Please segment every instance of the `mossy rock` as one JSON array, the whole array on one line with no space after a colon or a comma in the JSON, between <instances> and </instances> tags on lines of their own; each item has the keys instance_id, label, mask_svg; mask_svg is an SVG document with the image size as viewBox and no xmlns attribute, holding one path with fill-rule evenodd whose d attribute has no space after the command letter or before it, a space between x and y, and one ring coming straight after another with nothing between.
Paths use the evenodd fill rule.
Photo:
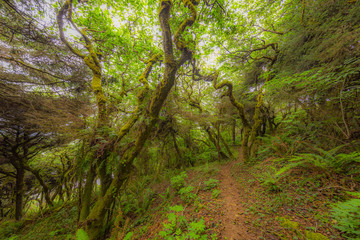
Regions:
<instances>
[{"instance_id":1,"label":"mossy rock","mask_svg":"<svg viewBox=\"0 0 360 240\"><path fill-rule=\"evenodd\" d=\"M281 223L279 224L285 228L292 230L296 232L297 231L299 231L300 225L298 222L292 221L286 218L282 217L277 217L279 218L275 218Z\"/></svg>"},{"instance_id":2,"label":"mossy rock","mask_svg":"<svg viewBox=\"0 0 360 240\"><path fill-rule=\"evenodd\" d=\"M329 240L329 238L325 236L320 233L316 233L309 231L305 231L305 235L307 239L308 240Z\"/></svg>"}]
</instances>

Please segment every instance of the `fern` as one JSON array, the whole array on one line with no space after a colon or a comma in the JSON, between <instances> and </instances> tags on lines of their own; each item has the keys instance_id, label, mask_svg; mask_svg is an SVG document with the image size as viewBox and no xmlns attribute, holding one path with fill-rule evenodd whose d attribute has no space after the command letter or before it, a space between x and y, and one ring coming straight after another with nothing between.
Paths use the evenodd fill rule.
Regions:
<instances>
[{"instance_id":1,"label":"fern","mask_svg":"<svg viewBox=\"0 0 360 240\"><path fill-rule=\"evenodd\" d=\"M300 145L298 140L290 138L289 138L287 134L281 134L283 135L276 136L266 135L262 137L258 137L263 143L262 145L257 152L257 153L260 158L266 158L270 156L274 157L281 157L281 158L294 154L297 150Z\"/></svg>"},{"instance_id":2,"label":"fern","mask_svg":"<svg viewBox=\"0 0 360 240\"><path fill-rule=\"evenodd\" d=\"M183 172L182 172L178 175L171 178L171 184L174 189L178 191L183 187L185 186L185 180L187 177L187 175L185 171Z\"/></svg>"},{"instance_id":3,"label":"fern","mask_svg":"<svg viewBox=\"0 0 360 240\"><path fill-rule=\"evenodd\" d=\"M219 183L219 180L214 179L210 179L206 181L204 181L204 190L210 190L214 188L218 187Z\"/></svg>"},{"instance_id":4,"label":"fern","mask_svg":"<svg viewBox=\"0 0 360 240\"><path fill-rule=\"evenodd\" d=\"M360 198L360 193L353 193L347 192L350 194L359 198L354 198L344 202L340 202L333 205L332 212L332 217L336 220L337 224L334 226L341 231L345 232L344 236L348 239L352 240L356 240L360 239Z\"/></svg>"},{"instance_id":5,"label":"fern","mask_svg":"<svg viewBox=\"0 0 360 240\"><path fill-rule=\"evenodd\" d=\"M360 152L354 152L347 154L343 153L337 154L336 153L342 146L336 148L328 151L318 148L313 148L319 152L319 154L313 153L306 153L300 154L286 158L282 158L278 160L286 160L287 164L278 171L275 175L281 175L285 173L294 168L302 167L303 168L316 168L323 171L327 173L333 171L333 172L350 174L359 173L360 171L358 166L360 162Z\"/></svg>"}]
</instances>

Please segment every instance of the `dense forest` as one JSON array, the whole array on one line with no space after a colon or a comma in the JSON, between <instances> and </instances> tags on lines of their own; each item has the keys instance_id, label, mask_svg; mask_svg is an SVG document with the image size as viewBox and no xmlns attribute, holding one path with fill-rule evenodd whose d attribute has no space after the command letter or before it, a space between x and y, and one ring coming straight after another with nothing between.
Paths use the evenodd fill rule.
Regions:
<instances>
[{"instance_id":1,"label":"dense forest","mask_svg":"<svg viewBox=\"0 0 360 240\"><path fill-rule=\"evenodd\" d=\"M74 239L78 240L115 239L304 239L315 240L338 239L360 239L360 3L356 0L128 0L0 0L0 239Z\"/></svg>"}]
</instances>

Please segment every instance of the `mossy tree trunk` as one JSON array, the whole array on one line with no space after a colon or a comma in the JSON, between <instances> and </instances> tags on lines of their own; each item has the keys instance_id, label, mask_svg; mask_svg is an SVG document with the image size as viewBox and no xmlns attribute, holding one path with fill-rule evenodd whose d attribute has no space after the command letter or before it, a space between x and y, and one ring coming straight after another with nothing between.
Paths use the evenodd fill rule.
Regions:
<instances>
[{"instance_id":1,"label":"mossy tree trunk","mask_svg":"<svg viewBox=\"0 0 360 240\"><path fill-rule=\"evenodd\" d=\"M232 122L232 140L234 146L236 143L236 119L234 118Z\"/></svg>"},{"instance_id":2,"label":"mossy tree trunk","mask_svg":"<svg viewBox=\"0 0 360 240\"><path fill-rule=\"evenodd\" d=\"M228 156L232 158L233 156L233 154L228 144L227 144L220 131L219 130L218 137L220 138L221 142L224 146L228 154Z\"/></svg>"},{"instance_id":3,"label":"mossy tree trunk","mask_svg":"<svg viewBox=\"0 0 360 240\"><path fill-rule=\"evenodd\" d=\"M93 166L90 166L90 168L87 174L84 190L81 194L80 192L81 198L81 204L79 220L81 222L83 222L87 217L89 215L93 189L95 177L96 176L95 169Z\"/></svg>"},{"instance_id":4,"label":"mossy tree trunk","mask_svg":"<svg viewBox=\"0 0 360 240\"><path fill-rule=\"evenodd\" d=\"M204 131L208 134L208 137L211 143L213 144L217 151L219 159L227 159L228 157L221 149L219 143L218 145L218 141L216 139L218 138L213 130L212 132L210 126L203 126Z\"/></svg>"},{"instance_id":5,"label":"mossy tree trunk","mask_svg":"<svg viewBox=\"0 0 360 240\"><path fill-rule=\"evenodd\" d=\"M173 129L171 130L171 134L173 141L173 143L176 153L177 162L176 167L182 167L188 163L186 163L184 161L184 159L181 152L179 147L178 146L175 133Z\"/></svg>"},{"instance_id":6,"label":"mossy tree trunk","mask_svg":"<svg viewBox=\"0 0 360 240\"><path fill-rule=\"evenodd\" d=\"M253 156L256 150L256 143L259 130L261 126L262 120L260 115L260 111L263 103L263 96L260 88L260 92L257 99L257 104L255 108L254 123L250 124L245 114L245 110L244 105L236 100L233 94L233 87L232 83L228 81L224 81L220 83L217 83L218 74L216 73L213 77L213 84L215 89L219 89L227 87L227 91L226 95L230 98L230 103L237 108L242 124L243 131L242 138L242 150L244 161L248 161L252 155Z\"/></svg>"},{"instance_id":7,"label":"mossy tree trunk","mask_svg":"<svg viewBox=\"0 0 360 240\"><path fill-rule=\"evenodd\" d=\"M232 83L228 81L224 81L220 83L217 82L218 74L217 72L213 77L213 85L216 90L221 89L225 87L227 87L227 92L226 94L229 98L233 106L235 106L238 111L241 121L243 130L242 141L242 147L243 157L245 161L248 161L250 157L249 143L249 139L251 128L251 126L245 114L245 110L244 105L236 100L233 94L233 87Z\"/></svg>"}]
</instances>

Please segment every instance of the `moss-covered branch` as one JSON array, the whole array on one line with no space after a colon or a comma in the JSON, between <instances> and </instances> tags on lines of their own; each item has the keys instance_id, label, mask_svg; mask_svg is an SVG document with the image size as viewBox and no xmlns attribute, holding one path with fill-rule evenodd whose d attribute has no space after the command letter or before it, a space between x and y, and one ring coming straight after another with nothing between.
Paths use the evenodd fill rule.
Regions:
<instances>
[{"instance_id":1,"label":"moss-covered branch","mask_svg":"<svg viewBox=\"0 0 360 240\"><path fill-rule=\"evenodd\" d=\"M162 55L160 54L156 54L150 58L147 62L147 65L144 71L139 78L139 80L144 86L144 87L139 93L137 97L138 102L136 107L135 112L132 116L121 128L118 133L118 137L117 141L120 141L130 130L134 124L135 124L139 117L141 112L141 106L143 103L146 95L149 89L149 84L147 80L148 77L154 64L161 59Z\"/></svg>"},{"instance_id":2,"label":"moss-covered branch","mask_svg":"<svg viewBox=\"0 0 360 240\"><path fill-rule=\"evenodd\" d=\"M235 106L239 113L240 118L242 122L243 126L249 128L250 126L249 122L246 117L245 114L245 112L244 105L236 100L233 94L233 85L232 83L228 81L224 81L220 83L217 82L218 74L219 73L215 73L213 76L213 87L217 90L227 87L227 92L226 94L229 98L233 106Z\"/></svg>"},{"instance_id":3,"label":"moss-covered branch","mask_svg":"<svg viewBox=\"0 0 360 240\"><path fill-rule=\"evenodd\" d=\"M191 60L192 56L192 52L188 47L186 42L182 39L182 35L187 27L191 27L193 25L197 18L197 11L195 7L195 5L199 5L199 0L182 0L184 4L191 12L191 16L183 21L176 32L174 36L174 42L177 49L181 51L181 56L179 60L178 61L178 65L180 66L184 64L187 61Z\"/></svg>"},{"instance_id":4,"label":"moss-covered branch","mask_svg":"<svg viewBox=\"0 0 360 240\"><path fill-rule=\"evenodd\" d=\"M101 65L96 52L91 41L87 36L85 31L80 29L76 26L72 20L72 0L67 0L63 5L59 11L57 15L57 20L59 27L60 38L65 45L75 54L80 57L82 57L85 63L91 70L93 74L92 85L92 89L95 95L98 109L98 127L104 125L107 120L107 111L106 106L107 100L104 94L101 82L101 75L102 77L101 69ZM85 41L85 46L89 52L88 55L83 54L79 51L72 47L65 37L63 29L64 25L63 18L67 15L67 20L68 19L73 27L81 34Z\"/></svg>"},{"instance_id":5,"label":"moss-covered branch","mask_svg":"<svg viewBox=\"0 0 360 240\"><path fill-rule=\"evenodd\" d=\"M184 4L191 12L191 16L183 21L177 31L174 36L174 42L176 46L179 50L186 48L186 44L184 42L181 38L181 36L187 27L191 27L196 20L197 16L197 12L195 7L194 4L198 5L198 1L194 0L182 0Z\"/></svg>"},{"instance_id":6,"label":"moss-covered branch","mask_svg":"<svg viewBox=\"0 0 360 240\"><path fill-rule=\"evenodd\" d=\"M169 23L170 17L170 12L172 5L172 1L168 0L160 0L159 18L162 34L165 67L163 77L161 81L158 85L152 96L137 137L133 148L125 153L122 159L121 164L118 169L110 186L103 197L98 200L88 216L86 230L89 235L90 239L96 239L100 238L103 221L107 211L108 206L112 203L117 193L125 180L127 179L132 167L132 163L141 151L143 147L158 119L159 113L175 81L175 76L178 69L173 52L171 28ZM140 77L140 81L146 86L147 82L146 80L151 68L149 64L153 64L156 58L150 61L142 76Z\"/></svg>"}]
</instances>

